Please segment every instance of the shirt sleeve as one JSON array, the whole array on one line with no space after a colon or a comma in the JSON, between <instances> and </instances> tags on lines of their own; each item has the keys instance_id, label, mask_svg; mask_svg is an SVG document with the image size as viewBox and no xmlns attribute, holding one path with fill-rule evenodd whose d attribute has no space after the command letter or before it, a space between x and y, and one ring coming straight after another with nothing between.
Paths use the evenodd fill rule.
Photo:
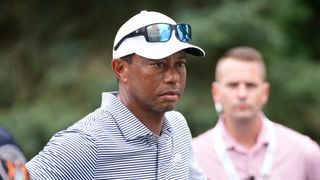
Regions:
<instances>
[{"instance_id":1,"label":"shirt sleeve","mask_svg":"<svg viewBox=\"0 0 320 180\"><path fill-rule=\"evenodd\" d=\"M93 179L96 160L97 158L97 152L95 144L94 139L88 135L80 131L70 130L66 130L55 134L41 152L27 163L27 168L29 172L31 179Z\"/></svg>"}]
</instances>

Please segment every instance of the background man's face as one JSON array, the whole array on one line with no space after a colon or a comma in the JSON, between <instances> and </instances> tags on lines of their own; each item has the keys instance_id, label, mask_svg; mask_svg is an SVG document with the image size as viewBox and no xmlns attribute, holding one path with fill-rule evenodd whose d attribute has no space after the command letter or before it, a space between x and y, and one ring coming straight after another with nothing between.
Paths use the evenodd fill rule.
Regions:
<instances>
[{"instance_id":1,"label":"background man's face","mask_svg":"<svg viewBox=\"0 0 320 180\"><path fill-rule=\"evenodd\" d=\"M268 83L264 82L262 72L263 72L262 68L260 64L256 62L249 62L237 60L229 58L222 61L219 65L217 71L217 81L214 83L212 92L214 99L220 102L223 108L224 116L227 118L232 119L236 121L246 121L255 118L264 105L268 99L269 87Z\"/></svg>"}]
</instances>

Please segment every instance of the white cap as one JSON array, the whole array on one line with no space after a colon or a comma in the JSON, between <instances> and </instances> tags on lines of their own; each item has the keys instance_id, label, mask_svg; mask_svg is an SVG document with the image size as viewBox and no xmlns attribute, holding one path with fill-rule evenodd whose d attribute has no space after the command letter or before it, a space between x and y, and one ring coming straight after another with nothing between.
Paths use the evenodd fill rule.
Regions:
<instances>
[{"instance_id":1,"label":"white cap","mask_svg":"<svg viewBox=\"0 0 320 180\"><path fill-rule=\"evenodd\" d=\"M204 56L205 52L200 48L189 43L183 42L177 39L173 34L168 42L147 42L144 36L140 36L132 37L125 39L118 48L117 50L113 50L113 59L120 58L134 53L140 56L150 59L161 59L169 56L181 50L186 50L186 53L197 56ZM167 16L158 12L148 11L143 10L139 13L131 18L125 23L121 26L116 35L113 48L123 37L136 30L140 28L151 24L158 23L166 23L175 25L176 23L174 20Z\"/></svg>"}]
</instances>

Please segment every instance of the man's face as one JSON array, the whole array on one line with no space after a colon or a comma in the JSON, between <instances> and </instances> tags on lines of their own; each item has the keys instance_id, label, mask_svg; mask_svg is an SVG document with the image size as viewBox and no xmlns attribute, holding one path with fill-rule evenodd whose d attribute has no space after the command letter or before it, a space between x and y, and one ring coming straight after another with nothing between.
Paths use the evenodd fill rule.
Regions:
<instances>
[{"instance_id":1,"label":"man's face","mask_svg":"<svg viewBox=\"0 0 320 180\"><path fill-rule=\"evenodd\" d=\"M269 87L268 83L263 81L263 70L261 64L254 62L247 62L229 58L224 60L218 65L216 81L212 85L212 92L214 100L220 102L223 108L223 114L226 119L230 119L239 123L248 122L256 118L257 118L258 114L268 99Z\"/></svg>"},{"instance_id":2,"label":"man's face","mask_svg":"<svg viewBox=\"0 0 320 180\"><path fill-rule=\"evenodd\" d=\"M180 98L184 91L186 80L186 69L185 65L186 61L186 55L184 51L180 51L176 53L163 59L157 60L151 60L137 55L133 55L132 59L132 63L128 65L128 69L127 90L126 90L129 101L130 106L134 108L139 109L143 111L147 110L148 111L164 113L175 108Z\"/></svg>"}]
</instances>

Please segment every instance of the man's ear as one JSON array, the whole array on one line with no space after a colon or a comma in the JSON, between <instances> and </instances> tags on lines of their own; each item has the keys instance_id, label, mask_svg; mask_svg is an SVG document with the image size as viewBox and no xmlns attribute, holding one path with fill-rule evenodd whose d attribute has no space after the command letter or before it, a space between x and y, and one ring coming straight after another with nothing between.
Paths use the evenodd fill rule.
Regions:
<instances>
[{"instance_id":1,"label":"man's ear","mask_svg":"<svg viewBox=\"0 0 320 180\"><path fill-rule=\"evenodd\" d=\"M211 91L212 97L214 104L215 109L219 116L223 111L223 108L221 103L220 100L219 89L219 85L217 81L213 81L215 82L212 82L211 87Z\"/></svg>"},{"instance_id":2,"label":"man's ear","mask_svg":"<svg viewBox=\"0 0 320 180\"><path fill-rule=\"evenodd\" d=\"M263 90L262 101L264 105L268 102L270 90L270 84L268 82L264 82L263 85Z\"/></svg>"},{"instance_id":3,"label":"man's ear","mask_svg":"<svg viewBox=\"0 0 320 180\"><path fill-rule=\"evenodd\" d=\"M211 88L211 93L213 101L219 101L219 97L218 92L219 91L218 88L218 82L214 81L213 83L212 81Z\"/></svg>"},{"instance_id":4,"label":"man's ear","mask_svg":"<svg viewBox=\"0 0 320 180\"><path fill-rule=\"evenodd\" d=\"M127 81L128 73L128 62L124 60L122 60L118 58L117 59L113 59L111 63L112 63L112 68L115 74L119 81L127 82L125 81Z\"/></svg>"}]
</instances>

